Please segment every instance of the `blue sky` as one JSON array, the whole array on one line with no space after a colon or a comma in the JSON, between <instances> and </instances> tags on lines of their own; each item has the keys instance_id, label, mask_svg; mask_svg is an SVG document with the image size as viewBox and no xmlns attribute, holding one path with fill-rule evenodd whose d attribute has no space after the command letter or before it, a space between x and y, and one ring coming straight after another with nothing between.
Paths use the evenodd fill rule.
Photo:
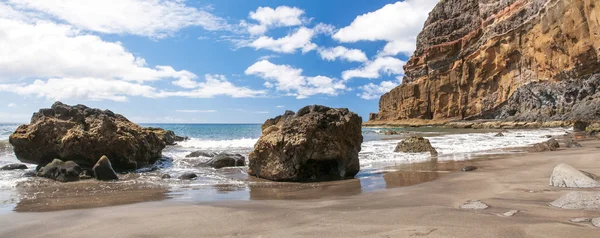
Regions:
<instances>
[{"instance_id":1,"label":"blue sky","mask_svg":"<svg viewBox=\"0 0 600 238\"><path fill-rule=\"evenodd\" d=\"M0 0L0 53L3 57L0 64L0 122L27 122L34 111L49 106L57 100L70 104L79 104L108 109L126 116L136 122L199 123L260 123L287 110L296 110L306 105L321 104L333 107L346 107L358 113L366 120L369 113L378 111L378 97L399 84L403 75L402 67L414 50L416 37L437 0L386 1L382 0L281 1L203 0L117 0L96 1L64 0Z\"/></svg>"}]
</instances>

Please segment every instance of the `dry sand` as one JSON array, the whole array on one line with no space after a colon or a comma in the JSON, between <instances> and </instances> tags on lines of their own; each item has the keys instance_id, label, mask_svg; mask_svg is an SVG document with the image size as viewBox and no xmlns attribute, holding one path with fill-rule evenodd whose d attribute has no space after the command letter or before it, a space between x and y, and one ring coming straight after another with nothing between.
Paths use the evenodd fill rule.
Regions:
<instances>
[{"instance_id":1,"label":"dry sand","mask_svg":"<svg viewBox=\"0 0 600 238\"><path fill-rule=\"evenodd\" d=\"M178 203L171 201L154 202L89 209L36 213L12 213L0 216L0 237L239 237L562 237L600 237L600 230L587 223L571 223L568 219L579 217L600 217L600 211L569 211L551 207L547 204L574 189L551 188L548 184L553 167L560 163L566 163L589 172L600 174L600 143L596 141L582 142L583 148L510 156L504 159L473 162L481 169L471 172L455 172L430 182L417 185L349 196L329 197L321 199L297 200L222 201L214 203ZM488 209L479 211L461 210L459 206L469 200L480 200L489 205ZM520 210L515 215L508 217L501 215L512 210ZM590 191L600 191L600 189L579 189Z\"/></svg>"}]
</instances>

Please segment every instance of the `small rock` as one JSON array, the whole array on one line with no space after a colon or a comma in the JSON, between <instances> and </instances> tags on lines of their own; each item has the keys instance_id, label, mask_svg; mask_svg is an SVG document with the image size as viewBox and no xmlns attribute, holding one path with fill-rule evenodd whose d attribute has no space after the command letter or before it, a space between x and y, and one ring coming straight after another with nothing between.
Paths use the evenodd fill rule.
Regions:
<instances>
[{"instance_id":1,"label":"small rock","mask_svg":"<svg viewBox=\"0 0 600 238\"><path fill-rule=\"evenodd\" d=\"M592 225L594 225L596 227L600 227L600 217L596 218L595 218L591 220Z\"/></svg>"},{"instance_id":2,"label":"small rock","mask_svg":"<svg viewBox=\"0 0 600 238\"><path fill-rule=\"evenodd\" d=\"M429 140L424 138L420 136L412 136L408 138L407 138L399 143L398 144L394 151L394 152L417 153L430 152L431 155L437 155L438 153L435 148L433 148Z\"/></svg>"},{"instance_id":3,"label":"small rock","mask_svg":"<svg viewBox=\"0 0 600 238\"><path fill-rule=\"evenodd\" d=\"M195 151L185 156L187 158L204 157L209 157L211 158L215 156L217 154L212 152L199 151Z\"/></svg>"},{"instance_id":4,"label":"small rock","mask_svg":"<svg viewBox=\"0 0 600 238\"><path fill-rule=\"evenodd\" d=\"M552 138L554 136L550 135L546 135L545 138Z\"/></svg>"},{"instance_id":5,"label":"small rock","mask_svg":"<svg viewBox=\"0 0 600 238\"><path fill-rule=\"evenodd\" d=\"M579 132L586 131L587 128L590 124L590 122L582 121L575 121L573 125L573 131L575 132Z\"/></svg>"},{"instance_id":6,"label":"small rock","mask_svg":"<svg viewBox=\"0 0 600 238\"><path fill-rule=\"evenodd\" d=\"M489 207L488 205L477 200L472 200L460 206L461 209L476 210L483 210L488 208Z\"/></svg>"},{"instance_id":7,"label":"small rock","mask_svg":"<svg viewBox=\"0 0 600 238\"><path fill-rule=\"evenodd\" d=\"M567 148L578 148L583 146L579 143L575 141L570 138L566 138L568 139L565 139L565 143Z\"/></svg>"},{"instance_id":8,"label":"small rock","mask_svg":"<svg viewBox=\"0 0 600 238\"><path fill-rule=\"evenodd\" d=\"M185 173L179 177L179 179L184 180L192 180L198 177L195 173Z\"/></svg>"},{"instance_id":9,"label":"small rock","mask_svg":"<svg viewBox=\"0 0 600 238\"><path fill-rule=\"evenodd\" d=\"M230 167L245 166L245 157L239 154L222 153L215 156L215 157L204 163L202 163L198 166L207 166L212 167L216 169L218 169L226 167Z\"/></svg>"},{"instance_id":10,"label":"small rock","mask_svg":"<svg viewBox=\"0 0 600 238\"><path fill-rule=\"evenodd\" d=\"M572 191L549 204L553 206L564 209L573 210L600 210L600 192L592 192Z\"/></svg>"},{"instance_id":11,"label":"small rock","mask_svg":"<svg viewBox=\"0 0 600 238\"><path fill-rule=\"evenodd\" d=\"M55 180L61 182L70 182L79 180L79 176L81 172L81 169L79 165L72 161L62 162L64 161L55 158L52 162L39 169L37 173L37 177L43 177Z\"/></svg>"},{"instance_id":12,"label":"small rock","mask_svg":"<svg viewBox=\"0 0 600 238\"><path fill-rule=\"evenodd\" d=\"M556 151L560 146L558 142L554 139L551 139L545 142L534 144L534 150L538 152L551 151Z\"/></svg>"},{"instance_id":13,"label":"small rock","mask_svg":"<svg viewBox=\"0 0 600 238\"><path fill-rule=\"evenodd\" d=\"M94 178L93 171L88 169L83 169L79 176L79 177L81 180L92 179Z\"/></svg>"},{"instance_id":14,"label":"small rock","mask_svg":"<svg viewBox=\"0 0 600 238\"><path fill-rule=\"evenodd\" d=\"M558 164L554 169L551 176L549 185L556 187L579 188L595 188L600 187L600 183L594 179L597 176L590 173L580 171L567 164Z\"/></svg>"},{"instance_id":15,"label":"small rock","mask_svg":"<svg viewBox=\"0 0 600 238\"><path fill-rule=\"evenodd\" d=\"M518 210L511 210L505 213L503 213L503 216L510 217L514 215L520 211Z\"/></svg>"},{"instance_id":16,"label":"small rock","mask_svg":"<svg viewBox=\"0 0 600 238\"><path fill-rule=\"evenodd\" d=\"M28 171L22 174L24 175L21 176L26 177L36 177L36 171Z\"/></svg>"},{"instance_id":17,"label":"small rock","mask_svg":"<svg viewBox=\"0 0 600 238\"><path fill-rule=\"evenodd\" d=\"M9 164L0 168L0 170L22 170L27 169L27 166L24 164Z\"/></svg>"},{"instance_id":18,"label":"small rock","mask_svg":"<svg viewBox=\"0 0 600 238\"><path fill-rule=\"evenodd\" d=\"M585 218L581 217L579 218L572 218L568 221L575 223L580 223L589 222L592 220L589 218Z\"/></svg>"},{"instance_id":19,"label":"small rock","mask_svg":"<svg viewBox=\"0 0 600 238\"><path fill-rule=\"evenodd\" d=\"M92 169L97 180L108 181L113 180L117 180L119 179L116 173L112 167L110 160L106 156L102 156L97 162L93 168Z\"/></svg>"},{"instance_id":20,"label":"small rock","mask_svg":"<svg viewBox=\"0 0 600 238\"><path fill-rule=\"evenodd\" d=\"M398 135L399 133L397 131L391 130L386 130L382 133L385 135Z\"/></svg>"},{"instance_id":21,"label":"small rock","mask_svg":"<svg viewBox=\"0 0 600 238\"><path fill-rule=\"evenodd\" d=\"M168 174L163 174L161 177L161 179L169 179L172 177Z\"/></svg>"},{"instance_id":22,"label":"small rock","mask_svg":"<svg viewBox=\"0 0 600 238\"><path fill-rule=\"evenodd\" d=\"M505 135L501 132L500 132L496 134L495 137L504 137Z\"/></svg>"},{"instance_id":23,"label":"small rock","mask_svg":"<svg viewBox=\"0 0 600 238\"><path fill-rule=\"evenodd\" d=\"M472 171L478 169L478 167L477 166L473 166L469 165L470 166L466 166L461 169L461 171L465 172Z\"/></svg>"}]
</instances>

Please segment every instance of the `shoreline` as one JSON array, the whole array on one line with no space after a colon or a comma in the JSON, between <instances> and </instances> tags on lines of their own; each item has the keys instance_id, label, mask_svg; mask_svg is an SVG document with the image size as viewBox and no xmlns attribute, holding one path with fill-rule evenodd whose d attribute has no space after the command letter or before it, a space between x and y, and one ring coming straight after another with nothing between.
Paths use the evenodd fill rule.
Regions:
<instances>
[{"instance_id":1,"label":"shoreline","mask_svg":"<svg viewBox=\"0 0 600 238\"><path fill-rule=\"evenodd\" d=\"M114 237L149 236L238 236L249 237L264 236L268 237L295 236L348 236L401 237L416 236L439 237L520 237L527 236L550 237L595 237L599 230L588 223L570 223L569 218L584 217L593 218L599 216L598 211L573 211L550 207L548 203L571 191L598 191L598 189L567 189L547 186L553 167L563 162L592 173L600 174L600 164L596 163L600 142L593 140L581 141L583 148L571 149L562 148L557 151L508 155L502 159L472 161L479 169L469 173L458 172L445 174L443 178L412 186L382 190L348 196L330 196L319 199L295 200L268 200L200 202L149 202L121 206L39 213L12 213L0 216L0 236L15 237L73 237L99 234ZM469 200L479 200L491 206L487 209L478 211L462 210L457 207ZM511 210L520 210L513 217L500 215Z\"/></svg>"},{"instance_id":2,"label":"shoreline","mask_svg":"<svg viewBox=\"0 0 600 238\"><path fill-rule=\"evenodd\" d=\"M448 120L436 120L414 119L407 120L375 121L370 120L362 124L363 128L376 127L432 127L462 129L538 129L545 128L572 127L574 122L575 121L549 121L541 122L519 121L491 120L478 120L468 121L462 120L458 121ZM598 122L594 122L595 125Z\"/></svg>"}]
</instances>

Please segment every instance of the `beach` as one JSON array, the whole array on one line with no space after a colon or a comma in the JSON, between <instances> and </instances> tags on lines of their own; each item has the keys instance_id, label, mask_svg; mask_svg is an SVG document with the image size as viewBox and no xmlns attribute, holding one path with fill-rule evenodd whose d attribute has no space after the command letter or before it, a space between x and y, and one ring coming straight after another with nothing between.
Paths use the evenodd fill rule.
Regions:
<instances>
[{"instance_id":1,"label":"beach","mask_svg":"<svg viewBox=\"0 0 600 238\"><path fill-rule=\"evenodd\" d=\"M597 211L577 211L550 207L549 203L570 191L599 191L595 189L569 189L550 187L548 181L553 168L560 163L566 163L596 174L600 174L600 166L597 162L600 142L591 140L581 142L582 148L568 149L562 148L554 152L507 154L498 159L472 161L479 169L472 172L450 172L439 179L410 186L349 195L343 193L318 199L204 201L196 202L171 200L87 209L46 212L11 213L0 216L0 236L5 237L246 237L446 237L597 237L598 230L589 223L572 223L568 219L580 217L594 218L600 215ZM479 200L491 206L484 210L463 210L458 207L469 200ZM512 217L501 215L511 210L519 210Z\"/></svg>"}]
</instances>

